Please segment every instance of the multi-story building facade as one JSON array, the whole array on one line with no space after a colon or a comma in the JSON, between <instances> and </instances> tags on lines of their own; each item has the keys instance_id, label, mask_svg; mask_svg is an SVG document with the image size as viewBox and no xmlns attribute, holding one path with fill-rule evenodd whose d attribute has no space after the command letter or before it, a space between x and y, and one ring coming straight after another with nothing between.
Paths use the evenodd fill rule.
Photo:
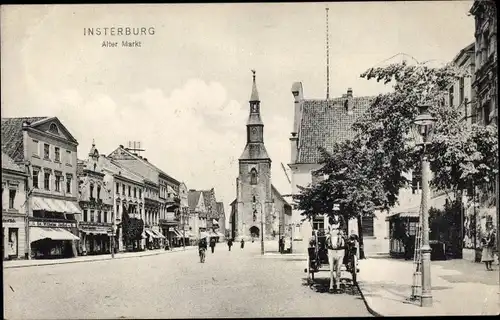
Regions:
<instances>
[{"instance_id":1,"label":"multi-story building facade","mask_svg":"<svg viewBox=\"0 0 500 320\"><path fill-rule=\"evenodd\" d=\"M2 168L1 172L2 180L2 240L3 238L2 255L3 259L20 259L28 257L27 232L27 219L26 208L27 196L26 189L28 177L23 166L16 164L13 159L2 151Z\"/></svg>"},{"instance_id":2,"label":"multi-story building facade","mask_svg":"<svg viewBox=\"0 0 500 320\"><path fill-rule=\"evenodd\" d=\"M148 198L148 217L152 217L148 221L148 225L146 232L151 240L158 247L163 239L167 239L171 245L178 240L180 235L177 229L179 224L178 213L179 204L180 200L178 194L180 182L175 179L154 165L145 158L135 153L131 150L120 145L117 149L112 152L109 156L123 166L146 179L149 187ZM158 204L158 207L153 207Z\"/></svg>"},{"instance_id":3,"label":"multi-story building facade","mask_svg":"<svg viewBox=\"0 0 500 320\"><path fill-rule=\"evenodd\" d=\"M192 189L188 190L188 196L189 214L192 219L190 219L190 229L194 234L196 239L200 239L200 232L207 231L207 210L204 199L203 192Z\"/></svg>"},{"instance_id":4,"label":"multi-story building facade","mask_svg":"<svg viewBox=\"0 0 500 320\"><path fill-rule=\"evenodd\" d=\"M313 172L321 168L319 146L331 151L336 142L341 142L354 137L355 133L351 128L356 119L366 111L373 97L355 97L350 87L343 96L329 99L304 99L302 83L298 82L293 84L292 89L294 100L294 119L293 130L289 139L291 144L291 161L289 165L291 169L292 194L299 194L298 186L306 186L319 182L323 177L314 176ZM385 213L376 211L375 217L366 217L362 219L362 225L365 249L374 252L389 252L389 246L387 238L388 232L388 224L385 220ZM301 223L301 211L293 210L292 217L292 235L294 240L309 239L312 230L326 225L327 216L319 217L313 222L305 221ZM358 230L356 219L349 221L349 230Z\"/></svg>"},{"instance_id":5,"label":"multi-story building facade","mask_svg":"<svg viewBox=\"0 0 500 320\"><path fill-rule=\"evenodd\" d=\"M179 189L180 206L179 208L180 216L179 220L180 226L179 230L186 242L186 244L190 243L196 239L196 235L198 231L196 226L198 222L195 222L196 216L190 214L189 201L189 191L185 183L181 182Z\"/></svg>"},{"instance_id":6,"label":"multi-story building facade","mask_svg":"<svg viewBox=\"0 0 500 320\"><path fill-rule=\"evenodd\" d=\"M217 233L218 232L221 238L221 239L226 237L226 217L223 202L216 202L216 206L218 215L217 223L218 227Z\"/></svg>"},{"instance_id":7,"label":"multi-story building facade","mask_svg":"<svg viewBox=\"0 0 500 320\"><path fill-rule=\"evenodd\" d=\"M103 183L112 190L113 202L113 218L112 222L116 227L116 232L114 236L117 246L114 247L119 251L144 249L146 245L146 236L143 229L141 239L128 239L124 234L124 222L126 218L131 219L141 220L145 223L145 191L146 187L143 177L126 168L119 163L108 157L101 155L98 159L99 163L102 167L105 174Z\"/></svg>"},{"instance_id":8,"label":"multi-story building facade","mask_svg":"<svg viewBox=\"0 0 500 320\"><path fill-rule=\"evenodd\" d=\"M493 124L498 127L498 84L497 61L497 5L495 1L489 0L480 1L475 0L469 12L475 17L475 68L474 77L472 85L475 96L475 104L476 122L485 126ZM497 174L495 181L472 187L474 194L474 206L475 214L479 219L475 225L476 231L476 235L481 235L485 229L487 222L492 222L496 229L497 233L500 232L499 226L500 212L498 197L499 192L499 179ZM479 251L477 249L476 260L479 260ZM498 240L497 247L500 247L500 240Z\"/></svg>"},{"instance_id":9,"label":"multi-story building facade","mask_svg":"<svg viewBox=\"0 0 500 320\"><path fill-rule=\"evenodd\" d=\"M111 252L111 241L115 241L113 244L117 244L116 240L112 238L113 232L114 217L113 184L107 179L105 179L105 172L102 163L99 159L101 156L93 143L88 155L88 158L82 161L78 160L77 168L77 172L79 187L79 204L82 209L82 218L78 225L80 233L80 252L84 255L103 254Z\"/></svg>"},{"instance_id":10,"label":"multi-story building facade","mask_svg":"<svg viewBox=\"0 0 500 320\"><path fill-rule=\"evenodd\" d=\"M26 166L28 177L29 198L27 203L29 219L29 255L37 258L50 257L69 257L77 255L77 245L78 237L77 220L81 219L81 210L77 202L78 188L76 181L77 157L77 141L57 117L33 117L29 118L2 118L2 151L12 158L15 162Z\"/></svg>"}]
</instances>

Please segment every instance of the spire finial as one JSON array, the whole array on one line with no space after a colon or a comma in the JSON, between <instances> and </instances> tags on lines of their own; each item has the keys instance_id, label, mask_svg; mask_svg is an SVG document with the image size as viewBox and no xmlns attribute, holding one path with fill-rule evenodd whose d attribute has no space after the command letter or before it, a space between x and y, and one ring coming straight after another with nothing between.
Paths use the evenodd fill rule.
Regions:
<instances>
[{"instance_id":1,"label":"spire finial","mask_svg":"<svg viewBox=\"0 0 500 320\"><path fill-rule=\"evenodd\" d=\"M253 79L252 90L250 101L259 101L259 96L257 91L256 82L256 71L253 69L251 69L253 75Z\"/></svg>"},{"instance_id":2,"label":"spire finial","mask_svg":"<svg viewBox=\"0 0 500 320\"><path fill-rule=\"evenodd\" d=\"M95 139L93 138L92 142L92 146L95 146Z\"/></svg>"}]
</instances>

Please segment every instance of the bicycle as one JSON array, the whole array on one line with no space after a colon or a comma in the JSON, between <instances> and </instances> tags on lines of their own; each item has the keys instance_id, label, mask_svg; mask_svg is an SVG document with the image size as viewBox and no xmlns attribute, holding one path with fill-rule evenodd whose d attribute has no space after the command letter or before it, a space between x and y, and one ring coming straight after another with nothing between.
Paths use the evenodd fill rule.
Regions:
<instances>
[{"instance_id":1,"label":"bicycle","mask_svg":"<svg viewBox=\"0 0 500 320\"><path fill-rule=\"evenodd\" d=\"M200 263L204 263L205 262L205 258L206 254L205 255L206 249L202 248L203 249L199 249L199 251Z\"/></svg>"}]
</instances>

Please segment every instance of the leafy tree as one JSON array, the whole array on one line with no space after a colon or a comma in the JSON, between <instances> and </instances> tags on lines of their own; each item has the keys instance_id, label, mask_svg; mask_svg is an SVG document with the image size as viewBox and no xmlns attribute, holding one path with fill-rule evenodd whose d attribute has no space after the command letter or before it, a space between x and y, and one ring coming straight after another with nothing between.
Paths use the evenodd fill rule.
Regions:
<instances>
[{"instance_id":1,"label":"leafy tree","mask_svg":"<svg viewBox=\"0 0 500 320\"><path fill-rule=\"evenodd\" d=\"M428 147L431 168L435 173L431 182L438 189L453 188L458 191L471 182L493 180L497 158L496 126L486 128L475 126L468 128L460 123L462 116L461 112L445 103L445 96L449 87L461 77L468 76L467 72L449 64L442 67L433 68L424 64L411 65L404 62L383 67L372 68L363 73L361 77L394 84L393 92L380 95L373 99L367 112L354 123L353 127L358 133L354 139L335 144L332 154L322 150L323 158L320 163L324 166L315 173L328 178L312 186L299 187L300 193L294 197L298 208L306 218L310 219L319 214L333 215L333 205L337 203L341 205L343 215L348 219L361 217L372 214L377 209L387 209L393 207L398 201L399 190L410 182L403 174L416 168L420 162L421 149L415 147L410 132L414 120L419 113L419 106L423 104L431 105L429 111L436 119L435 129L436 137ZM359 228L360 237L363 231Z\"/></svg>"},{"instance_id":2,"label":"leafy tree","mask_svg":"<svg viewBox=\"0 0 500 320\"><path fill-rule=\"evenodd\" d=\"M298 187L302 191L293 198L298 203L298 208L306 218L312 219L317 215L326 214L330 216L335 214L333 209L335 204L340 205L340 212L346 222L350 219L357 218L360 241L360 257L364 259L363 243L361 221L362 217L373 216L375 210L381 207L387 207L390 203L384 190L380 173L376 171L377 167L376 161L382 160L377 154L364 147L361 140L347 141L336 144L333 153L328 153L325 149L320 149L322 154L322 168L313 173L318 176L325 176L325 179L314 185L306 187Z\"/></svg>"}]
</instances>

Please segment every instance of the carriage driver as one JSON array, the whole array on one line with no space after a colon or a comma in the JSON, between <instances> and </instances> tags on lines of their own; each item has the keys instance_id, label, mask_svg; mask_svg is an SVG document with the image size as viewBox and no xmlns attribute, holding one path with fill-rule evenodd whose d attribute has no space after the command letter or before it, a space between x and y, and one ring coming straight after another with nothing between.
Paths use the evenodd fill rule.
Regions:
<instances>
[{"instance_id":1,"label":"carriage driver","mask_svg":"<svg viewBox=\"0 0 500 320\"><path fill-rule=\"evenodd\" d=\"M337 291L341 288L340 287L341 267L343 260L345 252L345 243L342 228L343 223L341 215L336 215L329 217L328 226L326 232L326 245L328 249L328 255L330 270L330 285L329 289L332 293L334 290L334 283Z\"/></svg>"}]
</instances>

